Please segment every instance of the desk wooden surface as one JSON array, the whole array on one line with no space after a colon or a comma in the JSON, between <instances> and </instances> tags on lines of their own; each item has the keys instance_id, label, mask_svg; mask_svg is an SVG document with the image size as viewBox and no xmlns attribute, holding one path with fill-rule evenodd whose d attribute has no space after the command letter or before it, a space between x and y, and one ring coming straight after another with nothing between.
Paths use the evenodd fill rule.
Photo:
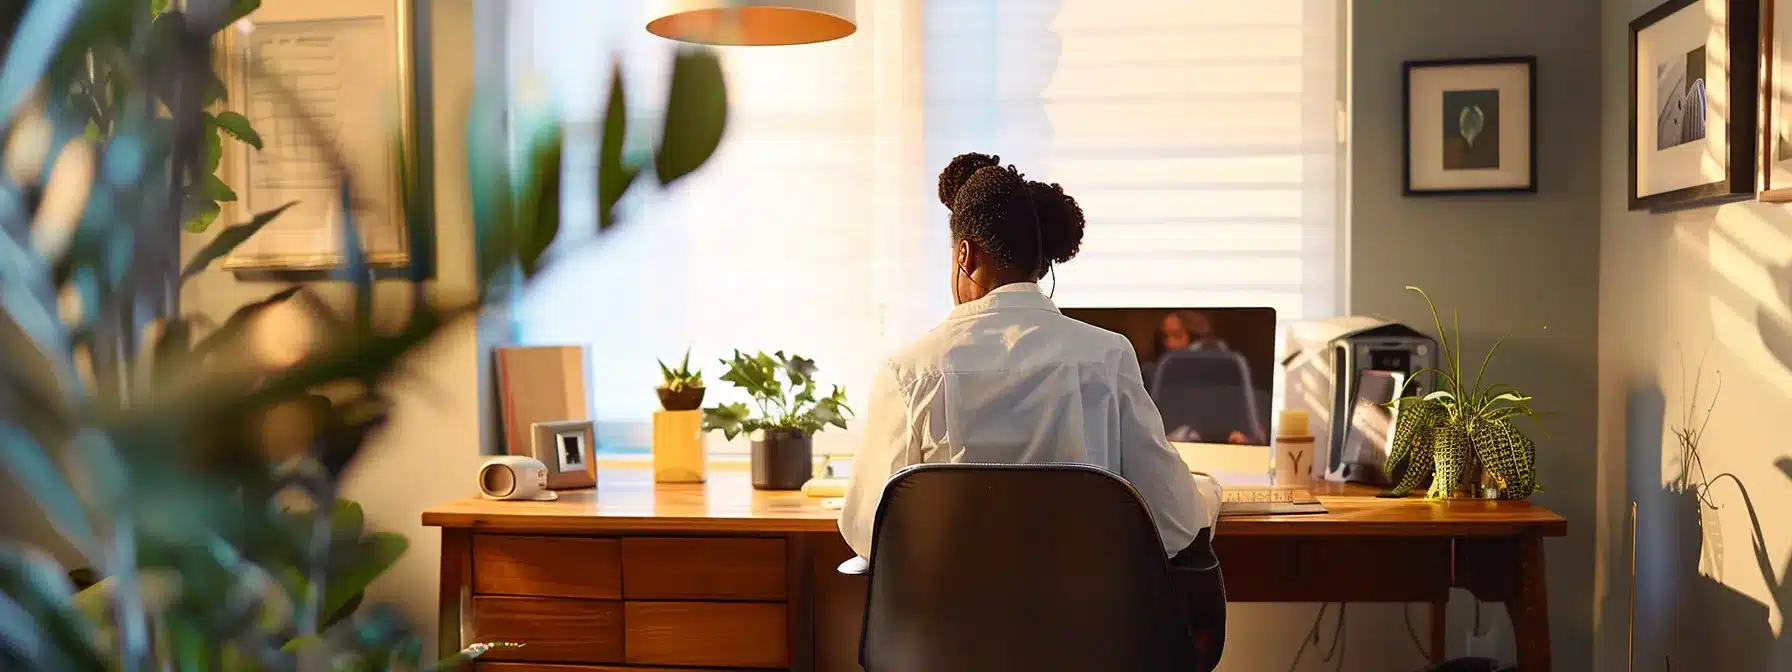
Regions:
<instances>
[{"instance_id":1,"label":"desk wooden surface","mask_svg":"<svg viewBox=\"0 0 1792 672\"><path fill-rule=\"evenodd\" d=\"M829 532L835 530L839 511L822 509L819 500L794 492L754 491L745 472L711 472L709 482L701 484L654 484L649 471L610 469L601 473L596 489L561 491L559 500L549 502L464 499L425 510L422 522L428 526L522 532L645 531L668 532L744 533ZM1387 499L1375 497L1378 490L1361 486L1325 483L1312 489L1329 511L1325 514L1227 517L1216 530L1222 536L1290 535L1295 536L1448 536L1452 537L1565 536L1566 520L1548 509L1525 502L1503 501L1430 502L1419 498Z\"/></svg>"},{"instance_id":2,"label":"desk wooden surface","mask_svg":"<svg viewBox=\"0 0 1792 672\"><path fill-rule=\"evenodd\" d=\"M422 523L442 528L440 635L444 656L473 641L521 641L526 648L494 651L477 666L481 672L620 669L857 670L859 627L867 595L864 577L838 575L834 568L853 553L836 532L838 513L797 492L755 491L746 472L712 471L705 484L654 484L648 469L601 469L596 489L564 491L552 502L463 499L426 510ZM1547 672L1551 664L1542 539L1566 535L1566 521L1550 510L1524 502L1380 499L1372 488L1325 483L1312 488L1329 512L1315 515L1227 517L1218 524L1215 551L1225 568L1227 599L1234 602L1419 602L1431 605L1430 653L1435 662L1445 655L1444 613L1451 588L1466 588L1482 600L1504 602L1513 621L1521 670ZM640 667L562 667L621 664Z\"/></svg>"}]
</instances>

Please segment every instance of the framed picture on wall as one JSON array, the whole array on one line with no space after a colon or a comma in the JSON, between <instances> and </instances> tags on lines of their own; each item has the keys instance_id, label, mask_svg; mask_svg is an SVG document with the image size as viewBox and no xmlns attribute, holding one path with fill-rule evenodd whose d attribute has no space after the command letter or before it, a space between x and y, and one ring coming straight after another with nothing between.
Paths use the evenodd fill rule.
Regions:
<instances>
[{"instance_id":1,"label":"framed picture on wall","mask_svg":"<svg viewBox=\"0 0 1792 672\"><path fill-rule=\"evenodd\" d=\"M1755 65L1760 60L1760 0L1669 0L1630 23L1629 209L1677 209L1752 198L1755 194L1758 75Z\"/></svg>"},{"instance_id":2,"label":"framed picture on wall","mask_svg":"<svg viewBox=\"0 0 1792 672\"><path fill-rule=\"evenodd\" d=\"M1759 163L1758 199L1767 202L1792 202L1792 57L1792 0L1761 0L1761 55Z\"/></svg>"},{"instance_id":3,"label":"framed picture on wall","mask_svg":"<svg viewBox=\"0 0 1792 672\"><path fill-rule=\"evenodd\" d=\"M1404 63L1405 191L1407 195L1536 192L1536 61L1533 56L1470 59L1411 61Z\"/></svg>"}]
</instances>

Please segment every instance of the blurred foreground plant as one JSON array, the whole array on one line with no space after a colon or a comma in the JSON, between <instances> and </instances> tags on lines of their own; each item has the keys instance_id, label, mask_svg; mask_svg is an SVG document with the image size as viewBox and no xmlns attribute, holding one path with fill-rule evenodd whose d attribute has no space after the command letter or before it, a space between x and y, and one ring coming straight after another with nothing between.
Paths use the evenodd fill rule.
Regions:
<instances>
[{"instance_id":1,"label":"blurred foreground plant","mask_svg":"<svg viewBox=\"0 0 1792 672\"><path fill-rule=\"evenodd\" d=\"M516 290L541 268L559 231L561 131L556 123L538 129L513 170L499 141L504 110L488 104L474 109L468 137L480 293L462 298L427 290L428 259L400 279L411 287L407 300L374 306L373 280L351 210L338 216L344 260L338 275L354 289L348 306L334 306L299 286L243 307L218 326L178 312L179 285L278 218L286 205L224 230L182 265L179 239L191 191L211 177L206 90L214 85L210 37L244 6L240 0L188 0L183 11L153 14L141 0L14 0L0 15L5 60L0 65L0 461L56 531L96 567L103 581L77 594L63 567L22 539L0 540L0 670L410 669L457 666L493 645L477 644L453 658L428 664L420 639L389 604L356 609L361 590L405 550L403 537L365 532L359 508L337 498L343 475L392 410L389 388L407 354L502 292ZM725 129L726 97L719 64L709 51L682 51L676 56L663 127L652 157L625 157L626 107L617 69L597 156L600 233L617 223L616 202L649 168L663 186L695 170L712 155ZM121 54L153 33L170 42L166 58L113 64L131 76L106 80L112 115L105 133L92 133L78 93L92 74L65 65L70 54ZM413 250L434 250L423 179L407 159L398 180ZM294 321L315 325L315 339L293 352L270 351L262 335ZM340 203L356 203L343 161L327 156L336 167ZM319 147L333 146L315 128L309 131Z\"/></svg>"}]
</instances>

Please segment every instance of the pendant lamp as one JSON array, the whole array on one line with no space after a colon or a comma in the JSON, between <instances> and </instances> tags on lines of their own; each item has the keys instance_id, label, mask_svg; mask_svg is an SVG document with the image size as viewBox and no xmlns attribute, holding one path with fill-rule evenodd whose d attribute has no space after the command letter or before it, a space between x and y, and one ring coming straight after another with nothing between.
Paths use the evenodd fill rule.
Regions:
<instances>
[{"instance_id":1,"label":"pendant lamp","mask_svg":"<svg viewBox=\"0 0 1792 672\"><path fill-rule=\"evenodd\" d=\"M854 0L664 0L659 11L646 27L649 32L664 38L690 43L723 46L775 46L817 43L848 37L856 31Z\"/></svg>"}]
</instances>

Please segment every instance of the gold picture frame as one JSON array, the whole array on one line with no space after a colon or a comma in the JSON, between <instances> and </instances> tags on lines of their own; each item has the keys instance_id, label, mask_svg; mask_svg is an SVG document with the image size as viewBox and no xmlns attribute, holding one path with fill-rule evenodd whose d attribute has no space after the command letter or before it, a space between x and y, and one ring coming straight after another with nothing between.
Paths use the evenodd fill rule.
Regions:
<instances>
[{"instance_id":1,"label":"gold picture frame","mask_svg":"<svg viewBox=\"0 0 1792 672\"><path fill-rule=\"evenodd\" d=\"M316 272L343 266L337 177L320 139L347 162L358 204L353 210L368 265L380 269L405 268L413 262L399 182L399 141L414 158L419 151L413 0L310 0L266 3L250 17L246 30L226 30L221 45L227 107L248 117L264 142L261 150L233 142L221 165L226 181L237 190L239 200L225 204L224 215L232 224L296 200L296 204L223 259L222 268L235 272ZM377 64L388 58L389 68Z\"/></svg>"},{"instance_id":2,"label":"gold picture frame","mask_svg":"<svg viewBox=\"0 0 1792 672\"><path fill-rule=\"evenodd\" d=\"M1792 88L1785 85L1792 80L1792 2L1781 8L1778 0L1760 0L1760 19L1759 82L1758 185L1757 201L1774 203L1792 202ZM1785 161L1788 166L1775 166Z\"/></svg>"}]
</instances>

